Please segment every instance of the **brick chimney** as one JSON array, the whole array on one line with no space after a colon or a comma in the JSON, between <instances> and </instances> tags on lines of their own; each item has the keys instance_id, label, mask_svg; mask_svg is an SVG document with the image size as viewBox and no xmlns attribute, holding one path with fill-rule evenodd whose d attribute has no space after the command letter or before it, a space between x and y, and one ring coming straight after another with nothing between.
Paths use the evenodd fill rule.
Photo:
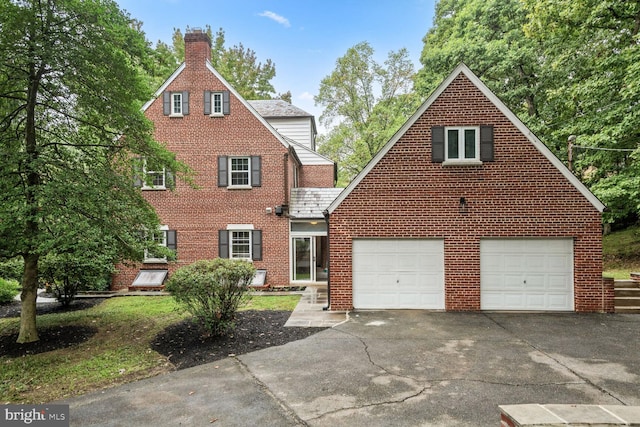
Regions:
<instances>
[{"instance_id":1,"label":"brick chimney","mask_svg":"<svg viewBox=\"0 0 640 427\"><path fill-rule=\"evenodd\" d=\"M206 60L211 60L211 41L208 35L199 28L190 29L184 36L185 48L185 62L188 67L193 64L194 66L199 67L203 66Z\"/></svg>"}]
</instances>

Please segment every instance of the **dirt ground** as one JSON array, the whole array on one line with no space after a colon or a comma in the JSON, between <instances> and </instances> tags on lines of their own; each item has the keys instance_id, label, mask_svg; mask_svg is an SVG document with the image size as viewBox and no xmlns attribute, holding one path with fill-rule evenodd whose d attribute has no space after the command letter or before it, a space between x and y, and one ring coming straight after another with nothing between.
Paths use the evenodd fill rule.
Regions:
<instances>
[{"instance_id":1,"label":"dirt ground","mask_svg":"<svg viewBox=\"0 0 640 427\"><path fill-rule=\"evenodd\" d=\"M286 311L245 311L237 313L236 329L226 337L206 337L203 330L189 319L170 326L155 337L151 343L151 348L166 357L178 370L222 359L232 355L238 355L305 338L323 329L317 328L283 327L292 312ZM16 344L17 334L0 335L0 355L7 355L11 357L18 357L29 354L35 354L72 346L87 340L98 331L92 328L73 326L63 326L58 328L39 331L40 340L34 343ZM58 303L37 304L37 315L51 313L87 309L103 301L101 298L74 300L69 308L64 308ZM18 317L20 313L20 303L16 302L8 305L0 305L0 318L9 317Z\"/></svg>"}]
</instances>

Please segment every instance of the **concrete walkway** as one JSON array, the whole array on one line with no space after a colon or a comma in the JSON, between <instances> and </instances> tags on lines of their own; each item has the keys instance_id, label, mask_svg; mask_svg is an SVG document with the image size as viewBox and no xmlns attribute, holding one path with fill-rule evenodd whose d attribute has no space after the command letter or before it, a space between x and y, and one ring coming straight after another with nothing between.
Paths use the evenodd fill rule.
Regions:
<instances>
[{"instance_id":1,"label":"concrete walkway","mask_svg":"<svg viewBox=\"0 0 640 427\"><path fill-rule=\"evenodd\" d=\"M348 319L348 312L340 311L330 311L326 310L328 304L327 285L311 285L307 286L299 302L288 320L285 324L286 327L333 327L347 321Z\"/></svg>"}]
</instances>

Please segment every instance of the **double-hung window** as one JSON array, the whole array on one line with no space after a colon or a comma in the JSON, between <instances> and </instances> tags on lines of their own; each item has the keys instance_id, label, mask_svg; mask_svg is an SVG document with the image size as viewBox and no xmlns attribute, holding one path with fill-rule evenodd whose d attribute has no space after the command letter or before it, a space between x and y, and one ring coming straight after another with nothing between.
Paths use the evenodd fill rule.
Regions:
<instances>
[{"instance_id":1,"label":"double-hung window","mask_svg":"<svg viewBox=\"0 0 640 427\"><path fill-rule=\"evenodd\" d=\"M251 259L251 231L230 231L230 239L231 243L230 258L235 259Z\"/></svg>"},{"instance_id":2,"label":"double-hung window","mask_svg":"<svg viewBox=\"0 0 640 427\"><path fill-rule=\"evenodd\" d=\"M182 115L182 95L181 91L176 93L172 93L171 96L171 114L174 115Z\"/></svg>"},{"instance_id":3,"label":"double-hung window","mask_svg":"<svg viewBox=\"0 0 640 427\"><path fill-rule=\"evenodd\" d=\"M445 142L446 152L445 162L480 162L480 133L478 127L447 127L445 130Z\"/></svg>"},{"instance_id":4,"label":"double-hung window","mask_svg":"<svg viewBox=\"0 0 640 427\"><path fill-rule=\"evenodd\" d=\"M222 92L212 92L211 97L211 115L223 115L223 96Z\"/></svg>"},{"instance_id":5,"label":"double-hung window","mask_svg":"<svg viewBox=\"0 0 640 427\"><path fill-rule=\"evenodd\" d=\"M204 114L213 117L222 117L230 114L230 96L229 91L212 91L208 90L204 92Z\"/></svg>"},{"instance_id":6,"label":"double-hung window","mask_svg":"<svg viewBox=\"0 0 640 427\"><path fill-rule=\"evenodd\" d=\"M166 172L165 168L154 165L150 163L145 159L144 162L143 170L145 178L142 184L142 189L149 189L162 190L166 189Z\"/></svg>"},{"instance_id":7,"label":"double-hung window","mask_svg":"<svg viewBox=\"0 0 640 427\"><path fill-rule=\"evenodd\" d=\"M218 187L226 187L230 189L248 189L261 186L261 156L220 156L218 159Z\"/></svg>"},{"instance_id":8,"label":"double-hung window","mask_svg":"<svg viewBox=\"0 0 640 427\"><path fill-rule=\"evenodd\" d=\"M251 185L250 176L250 158L246 157L230 157L229 180L232 187L249 186Z\"/></svg>"},{"instance_id":9,"label":"double-hung window","mask_svg":"<svg viewBox=\"0 0 640 427\"><path fill-rule=\"evenodd\" d=\"M149 233L149 239L153 241L157 246L167 247L167 240L168 226L161 226L159 229L152 233ZM144 263L163 263L167 262L167 258L159 254L154 253L154 251L146 248L144 256Z\"/></svg>"},{"instance_id":10,"label":"double-hung window","mask_svg":"<svg viewBox=\"0 0 640 427\"><path fill-rule=\"evenodd\" d=\"M252 224L229 224L225 230L219 230L219 257L224 258L252 260L262 260L262 230L255 230Z\"/></svg>"},{"instance_id":11,"label":"double-hung window","mask_svg":"<svg viewBox=\"0 0 640 427\"><path fill-rule=\"evenodd\" d=\"M163 94L163 115L171 117L182 117L189 114L189 91L165 91Z\"/></svg>"}]
</instances>

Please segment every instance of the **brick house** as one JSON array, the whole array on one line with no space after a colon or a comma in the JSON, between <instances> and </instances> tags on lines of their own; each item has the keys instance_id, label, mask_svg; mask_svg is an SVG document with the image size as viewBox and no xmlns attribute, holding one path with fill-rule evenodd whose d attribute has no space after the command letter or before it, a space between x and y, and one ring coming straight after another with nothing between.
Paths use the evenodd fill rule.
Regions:
<instances>
[{"instance_id":1,"label":"brick house","mask_svg":"<svg viewBox=\"0 0 640 427\"><path fill-rule=\"evenodd\" d=\"M613 289L602 281L601 216L604 206L496 96L462 63L438 88L328 208L330 245L330 306L332 310L399 308L454 310L613 311Z\"/></svg>"},{"instance_id":2,"label":"brick house","mask_svg":"<svg viewBox=\"0 0 640 427\"><path fill-rule=\"evenodd\" d=\"M287 286L292 282L326 281L326 222L318 223L330 200L313 212L306 210L304 216L290 214L299 211L295 204L298 192L306 194L338 194L335 188L336 170L333 162L315 152L315 122L313 117L283 101L245 101L210 64L211 42L206 33L195 29L185 35L185 60L143 108L146 115L155 125L154 137L196 172L195 182L199 188L195 189L177 181L174 191L169 191L173 178L167 171L146 164L144 172L150 179L138 181L144 196L155 208L163 225L156 238L159 243L176 250L177 261L172 263L147 253L143 264L129 267L120 265L112 283L112 289L161 287L171 271L200 259L221 257L250 259L263 274L257 275L258 285ZM265 117L258 111L279 113Z\"/></svg>"}]
</instances>

